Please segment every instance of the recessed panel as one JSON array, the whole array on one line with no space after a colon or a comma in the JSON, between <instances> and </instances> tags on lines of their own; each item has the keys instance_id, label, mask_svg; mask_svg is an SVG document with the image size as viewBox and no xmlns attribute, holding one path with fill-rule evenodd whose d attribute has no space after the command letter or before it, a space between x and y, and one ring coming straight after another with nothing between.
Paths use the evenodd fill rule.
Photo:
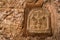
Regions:
<instances>
[{"instance_id":1,"label":"recessed panel","mask_svg":"<svg viewBox=\"0 0 60 40\"><path fill-rule=\"evenodd\" d=\"M44 9L40 9L36 10L38 9L34 9L32 10L31 10L28 16L27 21L27 29L28 33L38 33L36 34L42 33L42 34L46 33L50 33L51 32L50 28L51 30L50 26L51 27L50 23L51 24L50 14L46 11L42 10Z\"/></svg>"}]
</instances>

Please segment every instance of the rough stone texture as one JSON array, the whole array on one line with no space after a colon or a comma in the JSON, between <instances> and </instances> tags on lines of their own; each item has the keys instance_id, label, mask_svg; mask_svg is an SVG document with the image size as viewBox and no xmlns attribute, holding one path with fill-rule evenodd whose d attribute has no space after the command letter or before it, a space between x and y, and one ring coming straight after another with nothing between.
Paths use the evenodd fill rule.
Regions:
<instances>
[{"instance_id":1,"label":"rough stone texture","mask_svg":"<svg viewBox=\"0 0 60 40\"><path fill-rule=\"evenodd\" d=\"M52 24L51 22L52 32L52 36L48 37L43 37L43 38L36 36L34 37L30 36L24 37L26 36L21 36L25 33L23 32L24 30L24 20L25 16L24 18L25 11L24 13L25 9L24 9L26 5L24 4L26 4L26 0L0 0L0 40L60 40L60 0L53 0L49 1L51 0L47 1L45 2L47 3L44 3L42 8L46 8L46 12L48 10L49 13L51 13L51 20ZM32 10L33 10L33 9L32 8ZM38 11L38 10L37 9L37 11ZM28 12L28 11L27 10L27 12ZM44 36L44 35L43 34L43 36Z\"/></svg>"},{"instance_id":2,"label":"rough stone texture","mask_svg":"<svg viewBox=\"0 0 60 40\"><path fill-rule=\"evenodd\" d=\"M0 18L1 21L0 21L0 31L3 36L6 35L6 37L13 37L17 35L20 34L21 31L23 26L22 24L23 24L23 21L24 19L23 18L24 17L24 13L23 12L21 12L21 9L10 9L10 8L7 8L5 9L5 8L4 9L2 8L0 11L2 12L0 12L1 15L1 18ZM3 10L3 11L2 10ZM2 14L1 13L2 13Z\"/></svg>"},{"instance_id":3,"label":"rough stone texture","mask_svg":"<svg viewBox=\"0 0 60 40\"><path fill-rule=\"evenodd\" d=\"M22 8L22 5L24 5L24 1L26 0L0 0L0 7L3 8L1 7L13 8ZM20 6L19 7L19 5L20 5Z\"/></svg>"}]
</instances>

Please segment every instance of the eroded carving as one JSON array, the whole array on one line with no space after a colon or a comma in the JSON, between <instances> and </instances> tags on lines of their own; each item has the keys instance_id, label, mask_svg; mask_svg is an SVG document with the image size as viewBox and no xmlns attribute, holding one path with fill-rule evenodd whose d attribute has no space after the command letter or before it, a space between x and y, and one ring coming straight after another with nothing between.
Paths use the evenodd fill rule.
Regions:
<instances>
[{"instance_id":1,"label":"eroded carving","mask_svg":"<svg viewBox=\"0 0 60 40\"><path fill-rule=\"evenodd\" d=\"M49 14L48 13L44 13L43 10L35 10L37 9L33 10L29 13L27 21L27 29L29 32L36 33L43 33L48 32L49 26Z\"/></svg>"},{"instance_id":2,"label":"eroded carving","mask_svg":"<svg viewBox=\"0 0 60 40\"><path fill-rule=\"evenodd\" d=\"M23 17L24 13L23 13L22 9L16 9L4 8L0 8L0 36L3 35L1 36L5 36L3 37L7 40L10 38L12 38L12 40L15 36L19 35L20 37L20 31L22 33L22 29L23 25L22 26L24 18ZM3 38L2 40L4 40ZM2 37L0 37L0 38L1 38ZM21 34L21 35L22 35L22 34Z\"/></svg>"},{"instance_id":3,"label":"eroded carving","mask_svg":"<svg viewBox=\"0 0 60 40\"><path fill-rule=\"evenodd\" d=\"M51 27L51 20L50 15L51 17L50 13L47 12L47 10L41 7L44 1L45 0L38 0L32 1L30 0L31 1L26 3L25 15L24 13L25 17L25 22L24 26L25 28L24 33L25 31L27 35L29 35L33 36L35 34L40 35L41 34L45 34L43 35L48 34L48 35L52 34Z\"/></svg>"},{"instance_id":4,"label":"eroded carving","mask_svg":"<svg viewBox=\"0 0 60 40\"><path fill-rule=\"evenodd\" d=\"M27 23L27 28L28 32L33 33L50 33L50 25L51 19L49 18L50 16L50 14L41 9L35 9L31 10L28 16Z\"/></svg>"},{"instance_id":5,"label":"eroded carving","mask_svg":"<svg viewBox=\"0 0 60 40\"><path fill-rule=\"evenodd\" d=\"M24 0L0 0L0 8L6 7L5 8L7 7L8 8L23 8L23 6Z\"/></svg>"}]
</instances>

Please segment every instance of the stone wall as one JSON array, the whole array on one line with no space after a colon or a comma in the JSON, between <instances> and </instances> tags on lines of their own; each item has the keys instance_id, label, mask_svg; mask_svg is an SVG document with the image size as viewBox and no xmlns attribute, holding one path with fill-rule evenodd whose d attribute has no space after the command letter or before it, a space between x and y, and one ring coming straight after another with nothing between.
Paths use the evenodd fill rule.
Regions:
<instances>
[{"instance_id":1,"label":"stone wall","mask_svg":"<svg viewBox=\"0 0 60 40\"><path fill-rule=\"evenodd\" d=\"M50 30L50 31L53 31L50 34L52 33L52 35L47 37L44 37L44 35L42 35L42 38L40 36L37 36L35 35L35 36L33 36L31 35L31 36L27 36L28 33L30 35L30 33L27 32L27 34L26 34L26 29L25 28L26 26L25 26L26 24L24 23L25 22L25 14L27 16L27 14L25 13L26 10L25 10L26 5L25 4L26 4L26 0L0 0L0 40L59 40L60 39L60 14L59 13L60 13L60 1L59 0L49 0L49 1L47 1L43 4L42 8L43 8L43 11L45 7L45 12L47 13L47 11L51 17L51 23L50 23L51 25L50 25L52 29L52 30ZM36 9L36 8L32 9L32 11L34 11L35 12L36 11L36 12L42 11L38 9L37 11L36 10L34 11L34 9ZM40 33L45 33L45 30L43 31L40 30ZM30 10L27 10L27 13L29 13L30 12L31 13L31 11ZM30 18L33 15L33 12L31 16L28 16ZM39 31L35 31L36 33L39 33ZM38 19L37 19L37 22L39 18L36 16ZM30 29L31 32L33 31ZM44 22L41 22L44 23ZM39 23L37 25L40 26L38 25ZM41 28L44 29L44 28ZM36 30L36 29L33 29ZM30 11L28 12L28 11ZM43 12L42 13L43 14ZM31 19L31 20L33 20ZM29 21L28 22L29 23ZM31 24L33 26L32 24ZM29 29L29 27L28 28ZM37 15L37 14L36 14ZM40 14L41 15L41 14ZM40 16L39 16L40 17ZM48 24L47 25L48 25ZM28 25L29 26L29 25ZM34 25L35 26L35 25ZM47 28L48 29L48 28ZM49 32L49 31L48 31ZM24 36L25 35L25 36Z\"/></svg>"}]
</instances>

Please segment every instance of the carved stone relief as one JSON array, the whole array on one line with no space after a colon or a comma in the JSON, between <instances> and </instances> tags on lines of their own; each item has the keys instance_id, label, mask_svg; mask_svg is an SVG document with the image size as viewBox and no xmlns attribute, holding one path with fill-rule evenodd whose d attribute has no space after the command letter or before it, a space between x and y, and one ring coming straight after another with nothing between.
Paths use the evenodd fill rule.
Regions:
<instances>
[{"instance_id":1,"label":"carved stone relief","mask_svg":"<svg viewBox=\"0 0 60 40\"><path fill-rule=\"evenodd\" d=\"M28 2L26 6L29 4L30 4L30 6L30 7L26 8L25 11L25 23L24 27L25 25L25 30L26 34L24 35L28 36L31 35L32 36L37 35L35 36L42 35L46 35L47 33L47 36L52 34L51 23L51 14L47 12L44 8L40 7L37 6L37 5L33 4L33 5L31 4L33 2ZM36 8L33 8L33 7L30 9L31 5L33 6L34 5L35 5L34 7ZM40 4L44 2L42 0ZM30 0L30 1L31 1L32 0ZM42 5L41 4L41 6L42 6ZM29 11L28 12L28 10L29 10Z\"/></svg>"},{"instance_id":2,"label":"carved stone relief","mask_svg":"<svg viewBox=\"0 0 60 40\"><path fill-rule=\"evenodd\" d=\"M45 9L40 8L42 9L38 8L35 8L37 9L32 9L27 16L28 16L27 19L26 25L27 24L26 30L28 35L34 36L34 34L37 35L43 35L41 34L45 35L44 34L46 35L47 33L47 36L52 34L51 23L51 14L45 11Z\"/></svg>"},{"instance_id":3,"label":"carved stone relief","mask_svg":"<svg viewBox=\"0 0 60 40\"><path fill-rule=\"evenodd\" d=\"M28 16L27 21L27 29L29 32L36 33L45 33L49 32L49 28L51 19L49 19L50 15L50 14L46 12L46 14L43 9L34 9L32 10L31 10Z\"/></svg>"},{"instance_id":4,"label":"carved stone relief","mask_svg":"<svg viewBox=\"0 0 60 40\"><path fill-rule=\"evenodd\" d=\"M59 40L60 38L60 13L59 15L60 11L60 0L0 0L0 40ZM58 13L58 17L57 15Z\"/></svg>"}]
</instances>

